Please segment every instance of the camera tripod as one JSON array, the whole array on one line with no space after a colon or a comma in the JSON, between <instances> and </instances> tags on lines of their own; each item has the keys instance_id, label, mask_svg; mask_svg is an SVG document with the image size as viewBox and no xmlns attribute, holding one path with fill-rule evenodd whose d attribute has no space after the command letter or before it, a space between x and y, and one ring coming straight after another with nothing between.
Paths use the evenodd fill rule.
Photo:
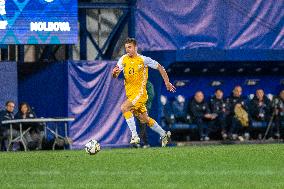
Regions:
<instances>
[{"instance_id":1,"label":"camera tripod","mask_svg":"<svg viewBox=\"0 0 284 189\"><path fill-rule=\"evenodd\" d=\"M267 126L267 128L265 132L264 136L262 140L265 141L268 134L272 126L273 122L276 118L277 114L276 111L277 109L275 108L273 112L271 117ZM279 126L277 123L276 127L277 125L277 133L280 133ZM280 139L280 135L278 135L277 137L278 141Z\"/></svg>"}]
</instances>

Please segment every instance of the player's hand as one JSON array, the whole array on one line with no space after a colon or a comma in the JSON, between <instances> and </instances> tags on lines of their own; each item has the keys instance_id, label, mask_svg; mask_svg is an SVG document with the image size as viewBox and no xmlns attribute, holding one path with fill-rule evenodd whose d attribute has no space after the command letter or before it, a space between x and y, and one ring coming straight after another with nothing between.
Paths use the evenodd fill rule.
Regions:
<instances>
[{"instance_id":1,"label":"player's hand","mask_svg":"<svg viewBox=\"0 0 284 189\"><path fill-rule=\"evenodd\" d=\"M170 82L166 82L168 83L165 83L167 90L171 92L176 92L176 89L174 85L173 86Z\"/></svg>"},{"instance_id":2,"label":"player's hand","mask_svg":"<svg viewBox=\"0 0 284 189\"><path fill-rule=\"evenodd\" d=\"M119 67L117 65L113 68L112 72L112 76L115 78L117 78L120 72Z\"/></svg>"},{"instance_id":3,"label":"player's hand","mask_svg":"<svg viewBox=\"0 0 284 189\"><path fill-rule=\"evenodd\" d=\"M219 115L215 113L212 113L211 116L212 121L214 119Z\"/></svg>"},{"instance_id":4,"label":"player's hand","mask_svg":"<svg viewBox=\"0 0 284 189\"><path fill-rule=\"evenodd\" d=\"M211 114L208 113L204 115L205 118L210 119L211 119Z\"/></svg>"}]
</instances>

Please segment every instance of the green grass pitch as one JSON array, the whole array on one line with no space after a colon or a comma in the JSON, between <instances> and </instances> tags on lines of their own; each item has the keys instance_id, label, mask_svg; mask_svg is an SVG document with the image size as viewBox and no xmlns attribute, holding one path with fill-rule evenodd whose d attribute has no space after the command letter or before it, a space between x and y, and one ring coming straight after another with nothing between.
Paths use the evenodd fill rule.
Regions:
<instances>
[{"instance_id":1,"label":"green grass pitch","mask_svg":"<svg viewBox=\"0 0 284 189\"><path fill-rule=\"evenodd\" d=\"M265 189L270 188L284 188L284 144L268 144L266 145L254 145L198 146L157 148L141 149L106 149L93 156L87 155L84 150L64 151L13 152L0 152L0 188L69 188L121 188L125 189L132 188L142 189L149 188L157 189L174 188L178 189L189 188L236 188L240 189L247 188L261 188Z\"/></svg>"}]
</instances>

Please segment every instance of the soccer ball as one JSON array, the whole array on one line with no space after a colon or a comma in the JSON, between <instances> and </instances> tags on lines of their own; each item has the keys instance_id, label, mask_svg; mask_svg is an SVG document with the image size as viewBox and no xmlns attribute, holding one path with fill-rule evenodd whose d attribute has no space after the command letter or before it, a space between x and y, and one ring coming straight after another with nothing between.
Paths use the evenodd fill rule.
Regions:
<instances>
[{"instance_id":1,"label":"soccer ball","mask_svg":"<svg viewBox=\"0 0 284 189\"><path fill-rule=\"evenodd\" d=\"M93 155L94 155L100 151L100 144L95 140L93 139L89 141L85 146L85 150L88 154Z\"/></svg>"}]
</instances>

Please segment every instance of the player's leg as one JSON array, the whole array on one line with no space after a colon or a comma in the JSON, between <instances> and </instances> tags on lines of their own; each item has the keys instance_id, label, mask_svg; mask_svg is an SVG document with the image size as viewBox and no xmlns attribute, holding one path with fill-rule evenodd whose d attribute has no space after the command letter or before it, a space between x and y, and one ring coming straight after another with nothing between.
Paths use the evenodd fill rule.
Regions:
<instances>
[{"instance_id":1,"label":"player's leg","mask_svg":"<svg viewBox=\"0 0 284 189\"><path fill-rule=\"evenodd\" d=\"M161 136L162 144L163 147L167 145L170 139L171 134L170 131L167 131L167 132L163 129L162 128L156 121L148 116L147 111L144 112L140 114L139 113L138 119L139 119L141 123L147 123L150 128Z\"/></svg>"},{"instance_id":2,"label":"player's leg","mask_svg":"<svg viewBox=\"0 0 284 189\"><path fill-rule=\"evenodd\" d=\"M128 100L126 100L121 106L121 110L125 119L126 119L127 124L130 130L132 135L130 143L132 144L136 144L140 143L140 138L139 138L137 133L136 126L133 114L131 110L133 108L133 104Z\"/></svg>"},{"instance_id":3,"label":"player's leg","mask_svg":"<svg viewBox=\"0 0 284 189\"><path fill-rule=\"evenodd\" d=\"M139 132L139 136L143 145L143 147L146 147L144 148L148 147L148 143L147 132L147 124L145 123L142 124L139 120L138 122Z\"/></svg>"}]
</instances>

